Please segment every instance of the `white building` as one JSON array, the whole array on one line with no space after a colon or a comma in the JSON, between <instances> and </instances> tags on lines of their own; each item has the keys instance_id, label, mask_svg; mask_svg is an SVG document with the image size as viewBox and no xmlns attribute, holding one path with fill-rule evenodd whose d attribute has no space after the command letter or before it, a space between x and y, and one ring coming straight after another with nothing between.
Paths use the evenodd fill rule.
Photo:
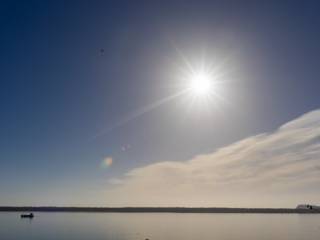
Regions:
<instances>
[{"instance_id":1,"label":"white building","mask_svg":"<svg viewBox=\"0 0 320 240\"><path fill-rule=\"evenodd\" d=\"M300 204L295 208L297 209L312 210L320 210L320 206L313 205L307 204Z\"/></svg>"}]
</instances>

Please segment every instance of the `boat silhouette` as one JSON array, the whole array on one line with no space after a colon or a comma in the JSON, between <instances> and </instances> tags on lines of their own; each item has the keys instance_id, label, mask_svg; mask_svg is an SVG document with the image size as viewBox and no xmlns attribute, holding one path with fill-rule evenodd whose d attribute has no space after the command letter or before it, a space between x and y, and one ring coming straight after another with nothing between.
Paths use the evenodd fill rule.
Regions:
<instances>
[{"instance_id":1,"label":"boat silhouette","mask_svg":"<svg viewBox=\"0 0 320 240\"><path fill-rule=\"evenodd\" d=\"M34 217L33 213L29 213L31 214L21 214L20 217L23 218L28 218L32 219Z\"/></svg>"}]
</instances>

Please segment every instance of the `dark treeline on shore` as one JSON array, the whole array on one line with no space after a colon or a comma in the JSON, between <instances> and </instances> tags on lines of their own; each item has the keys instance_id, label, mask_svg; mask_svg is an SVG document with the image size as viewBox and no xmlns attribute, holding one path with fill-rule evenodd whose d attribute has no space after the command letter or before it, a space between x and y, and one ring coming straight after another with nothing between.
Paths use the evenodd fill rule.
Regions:
<instances>
[{"instance_id":1,"label":"dark treeline on shore","mask_svg":"<svg viewBox=\"0 0 320 240\"><path fill-rule=\"evenodd\" d=\"M297 209L293 208L214 208L206 208L168 207L122 207L118 208L108 207L31 207L27 206L23 207L6 206L2 206L0 209L1 212L90 212L121 213L299 213L303 214L310 213L320 213L320 210Z\"/></svg>"}]
</instances>

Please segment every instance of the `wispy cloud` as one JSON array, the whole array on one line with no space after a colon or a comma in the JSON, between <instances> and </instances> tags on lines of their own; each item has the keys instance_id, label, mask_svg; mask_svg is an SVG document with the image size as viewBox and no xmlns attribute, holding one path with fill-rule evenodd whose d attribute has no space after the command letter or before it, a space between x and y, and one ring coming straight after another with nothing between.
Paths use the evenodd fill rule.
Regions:
<instances>
[{"instance_id":1,"label":"wispy cloud","mask_svg":"<svg viewBox=\"0 0 320 240\"><path fill-rule=\"evenodd\" d=\"M220 149L210 154L196 156L192 159L187 161L169 161L156 163L129 171L126 175L118 179L114 179L109 183L112 187L106 192L109 205L138 205L175 206L179 205L188 206L242 206L246 207L255 206L293 206L301 202L313 202L320 201L320 109L304 115L292 121L285 124L273 132L253 136Z\"/></svg>"}]
</instances>

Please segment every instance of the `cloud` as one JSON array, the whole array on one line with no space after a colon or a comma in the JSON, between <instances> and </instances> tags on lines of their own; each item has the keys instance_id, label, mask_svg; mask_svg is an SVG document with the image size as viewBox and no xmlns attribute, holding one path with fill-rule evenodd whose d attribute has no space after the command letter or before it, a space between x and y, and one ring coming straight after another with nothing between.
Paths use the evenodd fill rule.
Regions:
<instances>
[{"instance_id":1,"label":"cloud","mask_svg":"<svg viewBox=\"0 0 320 240\"><path fill-rule=\"evenodd\" d=\"M250 207L293 207L297 204L306 202L315 203L320 200L320 110L316 110L285 124L272 133L265 133L247 138L206 155L199 155L188 161L165 161L134 169L125 174L122 178L114 179L109 183L112 187L105 193L110 205L161 206L227 206Z\"/></svg>"}]
</instances>

